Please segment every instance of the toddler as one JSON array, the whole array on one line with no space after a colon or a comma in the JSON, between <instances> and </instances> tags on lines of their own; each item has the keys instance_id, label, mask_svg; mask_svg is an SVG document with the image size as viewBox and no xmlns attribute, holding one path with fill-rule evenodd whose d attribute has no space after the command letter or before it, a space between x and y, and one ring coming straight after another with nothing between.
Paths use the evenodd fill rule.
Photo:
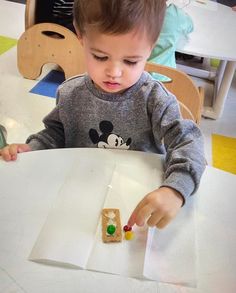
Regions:
<instances>
[{"instance_id":1,"label":"toddler","mask_svg":"<svg viewBox=\"0 0 236 293\"><path fill-rule=\"evenodd\" d=\"M177 100L161 83L153 79L144 69L146 61L149 57L161 30L166 8L166 0L75 0L74 5L74 24L78 39L83 47L87 66L87 74L73 77L67 80L59 87L56 107L44 119L45 129L29 137L25 144L13 144L3 148L0 152L4 160L8 161L15 160L18 153L22 152L57 148L90 147L112 148L160 153L165 155L165 165L164 180L161 186L145 196L137 206L129 218L128 225L135 225L142 226L145 222L150 226L161 228L165 227L176 215L189 196L195 192L199 185L200 179L205 167L202 135L198 127L193 121L181 119Z\"/></svg>"}]
</instances>

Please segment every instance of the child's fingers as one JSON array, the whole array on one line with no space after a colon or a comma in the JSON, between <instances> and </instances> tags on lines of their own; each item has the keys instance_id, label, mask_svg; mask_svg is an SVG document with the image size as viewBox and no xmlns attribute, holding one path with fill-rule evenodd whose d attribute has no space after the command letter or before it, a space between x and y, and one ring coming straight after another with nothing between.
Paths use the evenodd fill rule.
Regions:
<instances>
[{"instance_id":1,"label":"child's fingers","mask_svg":"<svg viewBox=\"0 0 236 293\"><path fill-rule=\"evenodd\" d=\"M147 220L151 215L154 210L152 206L148 204L144 206L136 211L135 225L136 224L138 226L143 226Z\"/></svg>"},{"instance_id":2,"label":"child's fingers","mask_svg":"<svg viewBox=\"0 0 236 293\"><path fill-rule=\"evenodd\" d=\"M17 153L19 153L26 152L31 150L29 146L26 144L13 144L9 145L0 150L0 154L6 162L7 161L15 161L17 158Z\"/></svg>"},{"instance_id":3,"label":"child's fingers","mask_svg":"<svg viewBox=\"0 0 236 293\"><path fill-rule=\"evenodd\" d=\"M159 228L158 224L162 222L164 218L163 219L163 214L160 212L154 212L154 214L153 212L147 222L147 225L151 227L157 226Z\"/></svg>"},{"instance_id":4,"label":"child's fingers","mask_svg":"<svg viewBox=\"0 0 236 293\"><path fill-rule=\"evenodd\" d=\"M174 217L174 215L170 214L166 213L168 214L163 213L163 211L159 210L161 211L158 211L154 212L148 220L147 223L148 226L152 227L156 226L157 228L161 229L167 226L171 221Z\"/></svg>"},{"instance_id":5,"label":"child's fingers","mask_svg":"<svg viewBox=\"0 0 236 293\"><path fill-rule=\"evenodd\" d=\"M136 207L130 217L128 221L128 225L132 227L135 224L139 226L143 226L144 225L146 221L154 211L155 210L154 206L150 204L149 199L148 201L146 196Z\"/></svg>"},{"instance_id":6,"label":"child's fingers","mask_svg":"<svg viewBox=\"0 0 236 293\"><path fill-rule=\"evenodd\" d=\"M135 223L136 225L136 218L139 211L145 204L144 200L140 201L132 213L129 219L127 224L132 227Z\"/></svg>"},{"instance_id":7,"label":"child's fingers","mask_svg":"<svg viewBox=\"0 0 236 293\"><path fill-rule=\"evenodd\" d=\"M8 147L4 147L4 148L0 150L0 154L5 161L10 161L11 160L11 156L9 152L9 147L7 146Z\"/></svg>"},{"instance_id":8,"label":"child's fingers","mask_svg":"<svg viewBox=\"0 0 236 293\"><path fill-rule=\"evenodd\" d=\"M9 154L11 155L12 159L12 160L16 160L17 155L18 151L18 147L20 147L16 144L13 144L9 146Z\"/></svg>"},{"instance_id":9,"label":"child's fingers","mask_svg":"<svg viewBox=\"0 0 236 293\"><path fill-rule=\"evenodd\" d=\"M2 155L4 160L9 161L15 161L17 157L17 150L16 145L10 145L6 147L3 150L3 151Z\"/></svg>"},{"instance_id":10,"label":"child's fingers","mask_svg":"<svg viewBox=\"0 0 236 293\"><path fill-rule=\"evenodd\" d=\"M172 218L164 217L156 224L157 229L158 228L161 229L165 227L171 222Z\"/></svg>"}]
</instances>

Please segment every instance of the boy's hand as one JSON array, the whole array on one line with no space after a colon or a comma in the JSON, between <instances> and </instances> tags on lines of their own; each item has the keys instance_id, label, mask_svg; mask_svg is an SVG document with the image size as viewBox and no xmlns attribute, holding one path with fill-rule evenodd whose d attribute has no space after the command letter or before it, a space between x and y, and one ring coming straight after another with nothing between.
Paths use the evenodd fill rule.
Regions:
<instances>
[{"instance_id":1,"label":"boy's hand","mask_svg":"<svg viewBox=\"0 0 236 293\"><path fill-rule=\"evenodd\" d=\"M1 149L0 150L0 154L6 162L7 161L12 161L16 160L17 156L17 153L28 152L26 151L31 151L31 149L28 144L10 144L12 145L7 145L7 146Z\"/></svg>"},{"instance_id":2,"label":"boy's hand","mask_svg":"<svg viewBox=\"0 0 236 293\"><path fill-rule=\"evenodd\" d=\"M173 189L168 187L162 187L146 195L139 203L133 212L128 221L128 225L132 226L135 224L139 226L143 226L146 222L151 227L155 226L158 228L164 228L177 214L183 203L183 198L180 193Z\"/></svg>"}]
</instances>

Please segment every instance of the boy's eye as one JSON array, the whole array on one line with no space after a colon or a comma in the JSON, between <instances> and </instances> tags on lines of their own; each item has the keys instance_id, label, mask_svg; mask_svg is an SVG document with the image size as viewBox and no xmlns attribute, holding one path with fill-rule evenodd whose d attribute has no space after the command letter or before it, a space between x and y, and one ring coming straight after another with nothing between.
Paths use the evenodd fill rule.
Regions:
<instances>
[{"instance_id":1,"label":"boy's eye","mask_svg":"<svg viewBox=\"0 0 236 293\"><path fill-rule=\"evenodd\" d=\"M93 56L96 60L101 61L105 61L109 58L106 56L98 56L94 54L93 55Z\"/></svg>"},{"instance_id":2,"label":"boy's eye","mask_svg":"<svg viewBox=\"0 0 236 293\"><path fill-rule=\"evenodd\" d=\"M128 65L133 66L137 64L139 62L136 61L124 60L124 63Z\"/></svg>"}]
</instances>

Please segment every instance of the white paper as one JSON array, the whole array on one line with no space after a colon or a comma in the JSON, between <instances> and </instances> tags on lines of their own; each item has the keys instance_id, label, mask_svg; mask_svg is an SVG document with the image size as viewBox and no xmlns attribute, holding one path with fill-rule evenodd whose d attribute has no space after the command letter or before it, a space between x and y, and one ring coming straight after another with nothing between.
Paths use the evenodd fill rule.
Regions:
<instances>
[{"instance_id":1,"label":"white paper","mask_svg":"<svg viewBox=\"0 0 236 293\"><path fill-rule=\"evenodd\" d=\"M196 287L196 244L195 233L196 229L195 224L195 207L191 198L189 200L176 217L165 229L159 230L154 228L150 229L148 236L148 242L144 268L144 274L147 278L164 282L187 286Z\"/></svg>"},{"instance_id":2,"label":"white paper","mask_svg":"<svg viewBox=\"0 0 236 293\"><path fill-rule=\"evenodd\" d=\"M101 242L101 219L100 219L97 231L95 244L89 260L87 268L89 269L127 276L132 277L143 277L143 272L144 262L148 229L145 227L142 228L134 227L135 238L131 241L124 240L120 243L115 243L109 244ZM128 219L132 212L141 199L149 192L161 185L161 172L157 174L157 170L148 168L144 164L137 171L135 166L121 165L116 165L108 193L104 205L105 208L117 208L120 210L121 218L121 223L126 224Z\"/></svg>"},{"instance_id":3,"label":"white paper","mask_svg":"<svg viewBox=\"0 0 236 293\"><path fill-rule=\"evenodd\" d=\"M148 193L159 187L162 181L162 171L150 166L144 159L136 164L122 165L118 163L114 164L105 164L102 159L93 160L86 159L75 162L62 186L58 197L49 214L45 224L33 249L30 256L30 260L69 266L115 274L131 277L146 278L159 281L190 286L194 286L196 278L195 256L195 240L194 209L189 201L173 222L166 228L162 230L134 227L135 238L131 241L124 240L120 243L102 243L101 212L102 208L118 208L120 212L122 225L126 224L131 213L141 199Z\"/></svg>"},{"instance_id":4,"label":"white paper","mask_svg":"<svg viewBox=\"0 0 236 293\"><path fill-rule=\"evenodd\" d=\"M35 245L28 259L46 262L53 262L85 268L93 243L101 209L103 205L104 199L113 171L114 165L104 164L102 160L86 159L75 162L67 176L66 180L62 186L58 197L49 214L45 224ZM101 165L103 170L101 173Z\"/></svg>"}]
</instances>

